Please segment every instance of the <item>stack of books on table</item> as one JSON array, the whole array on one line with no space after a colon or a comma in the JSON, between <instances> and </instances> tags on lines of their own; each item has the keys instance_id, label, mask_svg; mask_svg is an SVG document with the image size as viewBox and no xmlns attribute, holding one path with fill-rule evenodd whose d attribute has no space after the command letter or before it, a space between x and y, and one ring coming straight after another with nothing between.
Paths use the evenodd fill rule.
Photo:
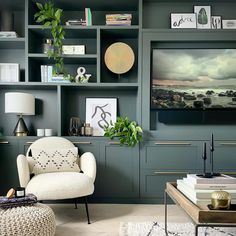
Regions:
<instances>
[{"instance_id":1,"label":"stack of books on table","mask_svg":"<svg viewBox=\"0 0 236 236\"><path fill-rule=\"evenodd\" d=\"M128 25L129 26L131 25L132 15L133 14L107 14L106 17L106 25L107 25L115 26L113 25L122 26Z\"/></svg>"},{"instance_id":2,"label":"stack of books on table","mask_svg":"<svg viewBox=\"0 0 236 236\"><path fill-rule=\"evenodd\" d=\"M188 174L186 178L181 179L177 180L177 189L182 192L185 196L195 204L199 206L203 206L206 205L211 204L211 193L217 190L223 190L228 192L231 196L231 203L235 204L236 202L236 178L226 175L216 176L212 178L204 178L200 177L195 174Z\"/></svg>"}]
</instances>

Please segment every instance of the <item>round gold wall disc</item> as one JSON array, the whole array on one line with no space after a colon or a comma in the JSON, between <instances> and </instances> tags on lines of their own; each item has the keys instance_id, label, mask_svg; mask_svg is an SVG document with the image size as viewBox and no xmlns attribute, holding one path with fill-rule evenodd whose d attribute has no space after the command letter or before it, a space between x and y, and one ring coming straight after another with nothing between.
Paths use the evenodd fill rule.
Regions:
<instances>
[{"instance_id":1,"label":"round gold wall disc","mask_svg":"<svg viewBox=\"0 0 236 236\"><path fill-rule=\"evenodd\" d=\"M104 58L107 68L114 73L118 74L122 74L128 72L132 67L134 63L135 57L134 58L134 53L132 49L129 45L126 44L121 42L118 42L113 44L108 47L105 53L105 58Z\"/></svg>"}]
</instances>

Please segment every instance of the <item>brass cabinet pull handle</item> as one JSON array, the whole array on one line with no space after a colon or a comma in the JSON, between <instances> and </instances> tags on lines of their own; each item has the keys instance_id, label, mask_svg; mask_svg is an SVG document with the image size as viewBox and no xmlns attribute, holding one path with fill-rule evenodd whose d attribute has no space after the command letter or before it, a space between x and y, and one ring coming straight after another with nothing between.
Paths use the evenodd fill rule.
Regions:
<instances>
[{"instance_id":1,"label":"brass cabinet pull handle","mask_svg":"<svg viewBox=\"0 0 236 236\"><path fill-rule=\"evenodd\" d=\"M183 174L189 174L189 172L176 172L172 171L174 172L170 171L165 172L159 171L155 171L154 174L166 175L170 175Z\"/></svg>"},{"instance_id":2,"label":"brass cabinet pull handle","mask_svg":"<svg viewBox=\"0 0 236 236\"><path fill-rule=\"evenodd\" d=\"M33 141L30 141L26 142L26 144L33 144L35 142Z\"/></svg>"},{"instance_id":3,"label":"brass cabinet pull handle","mask_svg":"<svg viewBox=\"0 0 236 236\"><path fill-rule=\"evenodd\" d=\"M232 175L230 174L235 175L236 175L236 172L222 172L222 174L228 175Z\"/></svg>"},{"instance_id":4,"label":"brass cabinet pull handle","mask_svg":"<svg viewBox=\"0 0 236 236\"><path fill-rule=\"evenodd\" d=\"M90 145L93 144L89 141L83 141L85 142L81 141L77 141L79 142L73 142L73 144L79 144Z\"/></svg>"},{"instance_id":5,"label":"brass cabinet pull handle","mask_svg":"<svg viewBox=\"0 0 236 236\"><path fill-rule=\"evenodd\" d=\"M120 145L120 142L110 142L107 144L112 145Z\"/></svg>"},{"instance_id":6,"label":"brass cabinet pull handle","mask_svg":"<svg viewBox=\"0 0 236 236\"><path fill-rule=\"evenodd\" d=\"M9 141L0 141L0 144L9 144Z\"/></svg>"},{"instance_id":7,"label":"brass cabinet pull handle","mask_svg":"<svg viewBox=\"0 0 236 236\"><path fill-rule=\"evenodd\" d=\"M155 145L191 145L191 143L187 142L155 142Z\"/></svg>"},{"instance_id":8,"label":"brass cabinet pull handle","mask_svg":"<svg viewBox=\"0 0 236 236\"><path fill-rule=\"evenodd\" d=\"M225 143L220 143L220 145L231 146L236 146L236 142L229 142Z\"/></svg>"}]
</instances>

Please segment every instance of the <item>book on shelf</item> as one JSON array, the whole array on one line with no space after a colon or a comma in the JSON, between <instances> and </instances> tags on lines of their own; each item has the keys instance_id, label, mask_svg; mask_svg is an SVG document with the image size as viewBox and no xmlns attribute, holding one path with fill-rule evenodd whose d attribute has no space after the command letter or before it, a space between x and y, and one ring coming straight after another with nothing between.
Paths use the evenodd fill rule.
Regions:
<instances>
[{"instance_id":1,"label":"book on shelf","mask_svg":"<svg viewBox=\"0 0 236 236\"><path fill-rule=\"evenodd\" d=\"M79 19L81 20L70 20L66 21L66 25L69 26L86 26L86 20L85 20Z\"/></svg>"},{"instance_id":2,"label":"book on shelf","mask_svg":"<svg viewBox=\"0 0 236 236\"><path fill-rule=\"evenodd\" d=\"M111 19L111 21L118 20L118 21L125 20L131 20L132 18L132 14L106 14L106 21L110 21Z\"/></svg>"},{"instance_id":3,"label":"book on shelf","mask_svg":"<svg viewBox=\"0 0 236 236\"><path fill-rule=\"evenodd\" d=\"M0 82L19 82L20 74L20 65L16 63L0 63Z\"/></svg>"},{"instance_id":4,"label":"book on shelf","mask_svg":"<svg viewBox=\"0 0 236 236\"><path fill-rule=\"evenodd\" d=\"M182 189L186 190L188 192L196 198L201 199L207 198L211 198L212 191L213 192L217 190L213 189L196 189L192 188L189 182L184 181L184 179L179 179L181 180L177 180L177 186ZM231 197L236 199L236 187L235 189L227 190L227 192L229 192L231 196Z\"/></svg>"},{"instance_id":5,"label":"book on shelf","mask_svg":"<svg viewBox=\"0 0 236 236\"><path fill-rule=\"evenodd\" d=\"M14 31L0 31L0 38L17 38L18 36L18 34Z\"/></svg>"},{"instance_id":6,"label":"book on shelf","mask_svg":"<svg viewBox=\"0 0 236 236\"><path fill-rule=\"evenodd\" d=\"M210 184L212 183L208 184L194 184L190 181L189 180L188 178L183 178L184 182L188 184L189 187L193 189L198 190L202 189L203 190L207 189L218 190L232 190L236 189L236 184Z\"/></svg>"},{"instance_id":7,"label":"book on shelf","mask_svg":"<svg viewBox=\"0 0 236 236\"><path fill-rule=\"evenodd\" d=\"M92 26L92 14L90 8L85 8L85 16L86 26Z\"/></svg>"},{"instance_id":8,"label":"book on shelf","mask_svg":"<svg viewBox=\"0 0 236 236\"><path fill-rule=\"evenodd\" d=\"M236 178L228 175L221 174L221 176L215 176L211 178L204 178L197 176L199 175L193 174L187 174L187 178L188 180L195 184L236 184Z\"/></svg>"},{"instance_id":9,"label":"book on shelf","mask_svg":"<svg viewBox=\"0 0 236 236\"><path fill-rule=\"evenodd\" d=\"M131 24L131 20L124 20L120 21L116 20L118 21L106 21L106 25L122 25L120 26L125 25L126 25L130 26Z\"/></svg>"}]
</instances>

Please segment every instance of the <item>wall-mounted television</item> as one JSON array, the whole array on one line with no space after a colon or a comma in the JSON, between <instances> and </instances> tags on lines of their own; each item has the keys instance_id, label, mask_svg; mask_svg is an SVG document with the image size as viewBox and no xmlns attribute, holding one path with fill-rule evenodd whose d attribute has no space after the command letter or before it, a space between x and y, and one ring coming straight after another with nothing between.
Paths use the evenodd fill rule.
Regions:
<instances>
[{"instance_id":1,"label":"wall-mounted television","mask_svg":"<svg viewBox=\"0 0 236 236\"><path fill-rule=\"evenodd\" d=\"M161 49L153 48L152 51L151 76L151 109L159 109L163 110L168 109L186 110L190 109L194 110L201 109L201 110L228 109L236 109L236 49Z\"/></svg>"}]
</instances>

